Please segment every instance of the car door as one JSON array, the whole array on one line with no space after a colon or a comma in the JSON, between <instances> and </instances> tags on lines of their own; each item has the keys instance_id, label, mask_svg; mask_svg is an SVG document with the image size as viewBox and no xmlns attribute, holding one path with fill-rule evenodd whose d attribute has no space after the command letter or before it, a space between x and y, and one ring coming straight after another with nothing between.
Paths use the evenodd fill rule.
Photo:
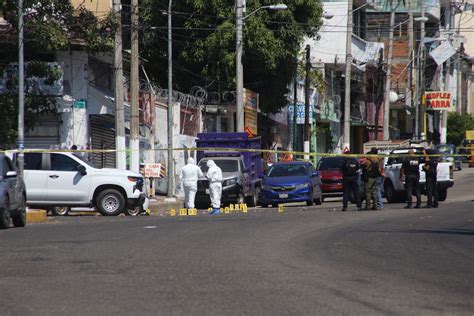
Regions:
<instances>
[{"instance_id":1,"label":"car door","mask_svg":"<svg viewBox=\"0 0 474 316\"><path fill-rule=\"evenodd\" d=\"M82 175L78 171L78 167L81 163L69 156L59 153L51 153L50 156L49 168L47 180L47 199L50 204L86 204L89 202L90 180L90 175Z\"/></svg>"},{"instance_id":2,"label":"car door","mask_svg":"<svg viewBox=\"0 0 474 316\"><path fill-rule=\"evenodd\" d=\"M47 175L48 171L46 169L46 158L47 154L39 153L35 153L25 153L24 160L24 180L26 188L27 194L27 204L40 203L44 203L46 199Z\"/></svg>"},{"instance_id":3,"label":"car door","mask_svg":"<svg viewBox=\"0 0 474 316\"><path fill-rule=\"evenodd\" d=\"M321 191L320 184L320 179L319 172L315 170L313 166L311 165L309 165L309 175L312 183L313 191L313 197L318 196L320 196Z\"/></svg>"},{"instance_id":4,"label":"car door","mask_svg":"<svg viewBox=\"0 0 474 316\"><path fill-rule=\"evenodd\" d=\"M392 180L392 183L396 191L402 191L403 189L403 184L402 182L397 179L399 179L402 159L401 157L393 157L389 158L385 167L385 173L387 178Z\"/></svg>"}]
</instances>

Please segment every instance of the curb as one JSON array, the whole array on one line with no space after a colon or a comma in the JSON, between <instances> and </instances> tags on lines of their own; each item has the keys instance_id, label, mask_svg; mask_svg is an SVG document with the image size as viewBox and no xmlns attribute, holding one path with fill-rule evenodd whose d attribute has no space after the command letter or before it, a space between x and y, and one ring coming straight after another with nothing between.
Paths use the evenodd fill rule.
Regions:
<instances>
[{"instance_id":1,"label":"curb","mask_svg":"<svg viewBox=\"0 0 474 316\"><path fill-rule=\"evenodd\" d=\"M39 223L46 222L47 220L47 212L44 210L27 210L26 215L28 224L35 223Z\"/></svg>"}]
</instances>

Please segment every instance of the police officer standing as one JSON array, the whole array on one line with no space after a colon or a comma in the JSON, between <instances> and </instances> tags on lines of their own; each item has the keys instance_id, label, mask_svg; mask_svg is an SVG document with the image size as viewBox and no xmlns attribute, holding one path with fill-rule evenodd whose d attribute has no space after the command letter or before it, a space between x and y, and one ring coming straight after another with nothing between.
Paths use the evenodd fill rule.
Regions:
<instances>
[{"instance_id":1,"label":"police officer standing","mask_svg":"<svg viewBox=\"0 0 474 316\"><path fill-rule=\"evenodd\" d=\"M428 156L436 153L431 150L428 151L424 151L425 157L425 164L422 168L426 175L426 182L427 200L427 204L424 208L432 208L430 207L438 208L438 199L437 176L437 167L438 163L437 158L433 156Z\"/></svg>"},{"instance_id":2,"label":"police officer standing","mask_svg":"<svg viewBox=\"0 0 474 316\"><path fill-rule=\"evenodd\" d=\"M414 154L414 150L410 149L408 152L408 156L403 160L402 166L400 170L400 181L403 181L403 177L405 177L405 185L407 204L404 208L408 209L412 208L412 195L414 191L417 201L415 208L421 208L421 198L419 184L419 159Z\"/></svg>"},{"instance_id":3,"label":"police officer standing","mask_svg":"<svg viewBox=\"0 0 474 316\"><path fill-rule=\"evenodd\" d=\"M341 167L341 171L343 176L343 207L342 211L347 211L348 203L351 195L354 197L356 202L358 211L361 211L361 203L359 194L358 173L359 168L360 170L360 165L356 159L352 157L344 157ZM350 151L346 151L345 154L351 154Z\"/></svg>"}]
</instances>

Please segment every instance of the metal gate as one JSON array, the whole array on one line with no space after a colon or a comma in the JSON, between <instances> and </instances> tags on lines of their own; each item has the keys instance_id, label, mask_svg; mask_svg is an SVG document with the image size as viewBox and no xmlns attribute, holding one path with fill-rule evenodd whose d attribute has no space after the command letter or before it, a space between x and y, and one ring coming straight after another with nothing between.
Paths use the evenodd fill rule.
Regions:
<instances>
[{"instance_id":1,"label":"metal gate","mask_svg":"<svg viewBox=\"0 0 474 316\"><path fill-rule=\"evenodd\" d=\"M115 149L115 120L114 116L106 114L100 115L90 115L90 125L91 149L96 150ZM116 159L115 152L108 153L102 152L92 152L90 156L90 162L97 168L116 168Z\"/></svg>"}]
</instances>

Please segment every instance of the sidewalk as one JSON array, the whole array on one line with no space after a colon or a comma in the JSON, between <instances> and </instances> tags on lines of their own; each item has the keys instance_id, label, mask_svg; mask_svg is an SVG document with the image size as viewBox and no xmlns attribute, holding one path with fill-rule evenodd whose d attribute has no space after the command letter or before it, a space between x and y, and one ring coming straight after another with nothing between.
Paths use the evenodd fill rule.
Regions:
<instances>
[{"instance_id":1,"label":"sidewalk","mask_svg":"<svg viewBox=\"0 0 474 316\"><path fill-rule=\"evenodd\" d=\"M150 215L155 216L162 216L167 215L170 209L175 209L177 212L179 209L184 207L184 203L183 199L179 198L175 198L174 202L165 201L166 197L167 196L157 196L150 198L149 202L150 214Z\"/></svg>"}]
</instances>

